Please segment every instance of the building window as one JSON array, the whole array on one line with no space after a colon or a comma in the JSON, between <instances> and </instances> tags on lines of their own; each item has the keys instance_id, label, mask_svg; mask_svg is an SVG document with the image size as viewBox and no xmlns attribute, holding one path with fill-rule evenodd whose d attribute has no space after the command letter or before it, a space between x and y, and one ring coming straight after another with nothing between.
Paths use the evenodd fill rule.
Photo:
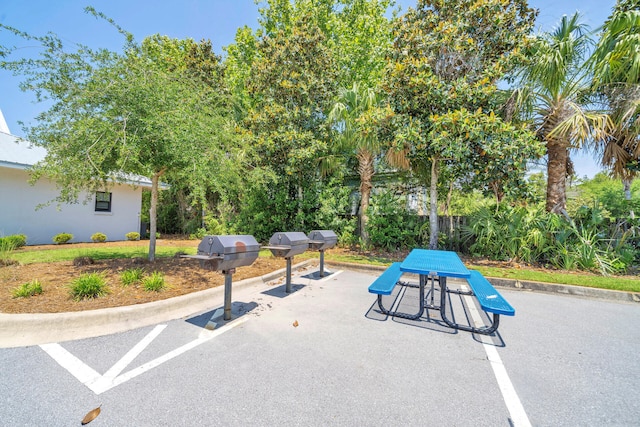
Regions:
<instances>
[{"instance_id":1,"label":"building window","mask_svg":"<svg viewBox=\"0 0 640 427\"><path fill-rule=\"evenodd\" d=\"M95 203L95 212L111 212L112 193L108 192L96 192Z\"/></svg>"}]
</instances>

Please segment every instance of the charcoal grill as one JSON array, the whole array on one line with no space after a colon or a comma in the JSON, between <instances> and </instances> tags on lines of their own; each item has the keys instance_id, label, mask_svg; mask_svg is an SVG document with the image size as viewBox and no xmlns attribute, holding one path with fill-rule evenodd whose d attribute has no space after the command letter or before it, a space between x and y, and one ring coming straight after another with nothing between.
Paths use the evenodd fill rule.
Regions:
<instances>
[{"instance_id":1,"label":"charcoal grill","mask_svg":"<svg viewBox=\"0 0 640 427\"><path fill-rule=\"evenodd\" d=\"M183 255L182 257L198 260L202 268L215 271L221 271L225 276L224 320L231 320L231 296L232 274L235 273L237 267L248 266L252 264L258 257L260 246L253 236L249 235L210 235L203 238L198 246L197 255Z\"/></svg>"},{"instance_id":2,"label":"charcoal grill","mask_svg":"<svg viewBox=\"0 0 640 427\"><path fill-rule=\"evenodd\" d=\"M308 234L309 242L309 248L313 250L318 250L320 253L320 269L319 273L320 277L324 277L324 250L332 248L337 244L337 236L334 231L330 230L313 230Z\"/></svg>"},{"instance_id":3,"label":"charcoal grill","mask_svg":"<svg viewBox=\"0 0 640 427\"><path fill-rule=\"evenodd\" d=\"M272 254L277 257L284 257L286 260L286 284L285 288L287 293L291 293L291 269L292 259L295 255L299 255L307 250L309 240L305 234L301 232L277 232L270 238L268 246L263 247L271 250Z\"/></svg>"}]
</instances>

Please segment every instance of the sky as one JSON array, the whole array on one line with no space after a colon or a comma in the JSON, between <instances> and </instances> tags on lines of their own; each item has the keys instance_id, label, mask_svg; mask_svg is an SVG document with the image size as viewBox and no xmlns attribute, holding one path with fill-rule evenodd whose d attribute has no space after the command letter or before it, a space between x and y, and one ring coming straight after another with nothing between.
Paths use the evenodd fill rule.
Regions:
<instances>
[{"instance_id":1,"label":"sky","mask_svg":"<svg viewBox=\"0 0 640 427\"><path fill-rule=\"evenodd\" d=\"M119 26L133 34L137 41L156 33L175 38L210 39L216 53L223 54L222 47L232 43L237 29L246 25L253 28L258 26L258 7L253 0L181 0L180 2L160 0L0 0L0 23L34 35L42 35L52 31L68 44L79 43L95 48L107 48L118 52L124 44L124 38L105 21L96 19L84 12L85 6L91 6L114 20ZM612 10L616 0L529 0L529 6L539 9L539 15L535 26L537 31L551 31L563 15L580 11L584 22L594 29L602 25ZM24 137L22 126L17 122L32 123L38 113L45 110L46 106L35 103L35 94L21 92L18 85L22 79L0 69L0 109L12 134ZM578 177L593 177L600 169L589 153L572 154ZM0 30L0 45L19 46L19 55L33 55L37 48ZM415 6L416 0L395 0L402 10Z\"/></svg>"}]
</instances>

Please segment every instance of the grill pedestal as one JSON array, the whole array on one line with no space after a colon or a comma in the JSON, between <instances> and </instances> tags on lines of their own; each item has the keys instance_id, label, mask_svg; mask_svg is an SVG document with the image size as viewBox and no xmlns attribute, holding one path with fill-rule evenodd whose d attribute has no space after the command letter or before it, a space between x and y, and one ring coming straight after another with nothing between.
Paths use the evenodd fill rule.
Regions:
<instances>
[{"instance_id":1,"label":"grill pedestal","mask_svg":"<svg viewBox=\"0 0 640 427\"><path fill-rule=\"evenodd\" d=\"M318 250L320 254L320 260L319 273L320 277L324 277L324 251L331 248L335 246L337 242L337 236L334 231L330 230L314 230L309 233L309 248L312 249Z\"/></svg>"},{"instance_id":2,"label":"grill pedestal","mask_svg":"<svg viewBox=\"0 0 640 427\"><path fill-rule=\"evenodd\" d=\"M273 255L277 257L284 257L286 260L286 280L285 289L286 293L292 293L291 284L291 266L293 257L304 252L308 249L308 238L304 233L298 232L276 232L269 241L269 245L262 248L270 249Z\"/></svg>"},{"instance_id":3,"label":"grill pedestal","mask_svg":"<svg viewBox=\"0 0 640 427\"><path fill-rule=\"evenodd\" d=\"M234 269L227 271L223 271L225 278L224 284L225 288L224 293L224 311L223 318L226 322L226 320L231 320L232 292L232 274L236 271Z\"/></svg>"}]
</instances>

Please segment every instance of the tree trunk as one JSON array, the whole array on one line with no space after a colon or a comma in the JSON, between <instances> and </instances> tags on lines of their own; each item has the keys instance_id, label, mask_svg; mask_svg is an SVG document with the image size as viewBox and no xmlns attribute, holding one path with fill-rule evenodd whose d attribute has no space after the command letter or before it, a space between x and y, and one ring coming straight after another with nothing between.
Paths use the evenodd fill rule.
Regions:
<instances>
[{"instance_id":1,"label":"tree trunk","mask_svg":"<svg viewBox=\"0 0 640 427\"><path fill-rule=\"evenodd\" d=\"M446 203L445 203L443 215L445 216L449 216L450 206L451 203L454 186L453 185L453 181L451 181L449 187L448 193L447 194Z\"/></svg>"},{"instance_id":2,"label":"tree trunk","mask_svg":"<svg viewBox=\"0 0 640 427\"><path fill-rule=\"evenodd\" d=\"M371 193L373 187L372 180L374 173L374 159L372 154L367 150L363 150L359 150L357 155L359 164L358 169L360 177L360 191L361 195L360 206L360 235L363 245L368 246L369 242L368 225L368 218L367 211L369 206Z\"/></svg>"},{"instance_id":3,"label":"tree trunk","mask_svg":"<svg viewBox=\"0 0 640 427\"><path fill-rule=\"evenodd\" d=\"M567 172L567 160L569 156L567 145L561 140L553 140L547 142L548 163L547 168L547 190L546 211L554 213L560 213L564 211L566 207L566 188L565 188Z\"/></svg>"},{"instance_id":4,"label":"tree trunk","mask_svg":"<svg viewBox=\"0 0 640 427\"><path fill-rule=\"evenodd\" d=\"M156 240L157 222L157 209L159 186L159 174L154 174L152 177L151 200L150 203L150 234L149 249L148 260L151 262L155 261Z\"/></svg>"},{"instance_id":5,"label":"tree trunk","mask_svg":"<svg viewBox=\"0 0 640 427\"><path fill-rule=\"evenodd\" d=\"M149 252L148 259L151 263L155 261L156 242L157 222L157 209L159 190L159 183L160 177L164 174L165 170L161 170L153 175L151 179L152 183L151 193L150 210L150 233Z\"/></svg>"},{"instance_id":6,"label":"tree trunk","mask_svg":"<svg viewBox=\"0 0 640 427\"><path fill-rule=\"evenodd\" d=\"M437 188L438 174L437 159L432 159L430 191L430 211L429 215L430 227L429 249L438 249L438 223Z\"/></svg>"},{"instance_id":7,"label":"tree trunk","mask_svg":"<svg viewBox=\"0 0 640 427\"><path fill-rule=\"evenodd\" d=\"M630 201L631 199L631 187L633 178L623 178L622 181L624 187L625 199L626 200ZM633 219L635 218L635 214L632 208L630 211L630 218Z\"/></svg>"},{"instance_id":8,"label":"tree trunk","mask_svg":"<svg viewBox=\"0 0 640 427\"><path fill-rule=\"evenodd\" d=\"M301 177L297 185L297 189L298 211L298 218L300 222L299 225L300 229L303 230L305 226L304 218L303 201L304 194L302 185L300 184L301 180Z\"/></svg>"}]
</instances>

